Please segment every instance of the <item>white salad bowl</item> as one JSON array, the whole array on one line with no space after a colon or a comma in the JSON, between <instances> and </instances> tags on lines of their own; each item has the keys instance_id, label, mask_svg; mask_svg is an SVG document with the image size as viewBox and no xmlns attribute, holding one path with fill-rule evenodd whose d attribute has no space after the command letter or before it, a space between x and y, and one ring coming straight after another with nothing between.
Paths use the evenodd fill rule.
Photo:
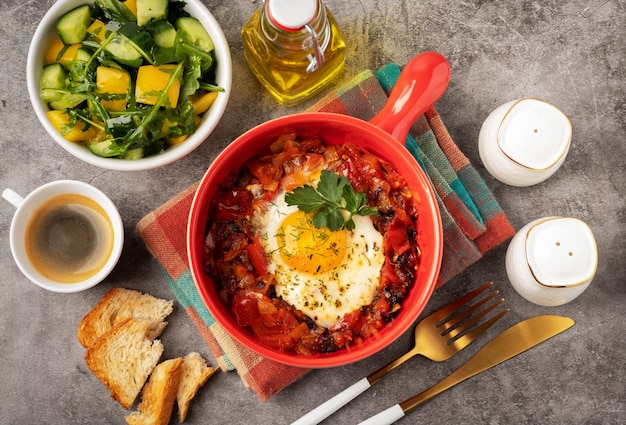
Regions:
<instances>
[{"instance_id":1,"label":"white salad bowl","mask_svg":"<svg viewBox=\"0 0 626 425\"><path fill-rule=\"evenodd\" d=\"M92 4L94 0L58 0L51 7L41 20L35 32L30 45L27 60L27 83L29 95L37 117L50 136L63 148L76 157L92 165L107 169L123 171L133 171L157 168L171 163L185 156L201 145L209 136L218 124L225 110L230 95L232 79L232 63L228 44L220 26L212 14L200 0L185 0L186 4L185 10L200 21L212 39L215 47L216 71L216 84L224 89L218 96L208 111L202 115L201 121L194 132L184 142L167 148L161 153L134 160L100 157L89 151L84 144L68 141L58 132L47 117L48 105L40 96L40 81L46 53L55 34L57 21L66 13L82 4Z\"/></svg>"}]
</instances>

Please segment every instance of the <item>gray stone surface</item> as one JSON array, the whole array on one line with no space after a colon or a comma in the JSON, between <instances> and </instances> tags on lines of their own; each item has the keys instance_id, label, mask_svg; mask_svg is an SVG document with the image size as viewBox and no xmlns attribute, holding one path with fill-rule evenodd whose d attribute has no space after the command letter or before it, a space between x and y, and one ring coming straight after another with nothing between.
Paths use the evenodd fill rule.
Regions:
<instances>
[{"instance_id":1,"label":"gray stone surface","mask_svg":"<svg viewBox=\"0 0 626 425\"><path fill-rule=\"evenodd\" d=\"M453 69L450 87L437 106L454 139L485 178L517 230L533 219L551 215L568 215L587 221L597 238L600 262L592 286L572 303L556 308L539 307L520 297L509 284L504 268L505 243L434 294L424 313L430 312L468 289L486 281L495 281L513 311L489 333L490 337L525 317L549 313L571 316L577 323L571 330L438 396L397 423L444 424L626 424L626 344L624 318L626 311L626 228L624 159L626 155L625 99L626 7L625 0L462 1L420 0L327 0L350 46L344 82L366 67L374 69L390 61L403 63L422 50L437 50L448 58ZM159 297L172 298L158 266L134 231L137 220L201 177L217 153L242 132L270 118L305 109L306 104L289 110L278 106L253 79L244 61L239 31L255 7L247 0L205 0L223 28L231 47L234 68L232 97L221 125L201 147L183 160L164 168L130 175L94 168L70 156L48 137L32 111L25 82L26 55L32 34L52 0L4 0L0 5L0 153L0 185L24 194L49 181L65 178L84 180L102 189L117 203L125 223L127 242L119 265L104 283L83 293L67 295L44 292L22 276L11 257L8 238L13 206L0 201L0 270L0 424L121 424L127 412L111 399L105 387L86 370L82 349L75 337L77 323L108 289L119 286L140 289ZM511 188L490 177L482 165L477 150L478 131L489 112L502 103L521 97L538 97L553 103L569 117L573 126L572 147L562 168L546 182L527 188ZM192 402L187 424L278 424L292 421L409 348L412 340L408 333L390 347L364 361L344 367L314 371L263 404L243 385L235 373L218 373ZM328 420L331 424L353 424L430 386L467 360L488 338L442 364L416 357ZM178 303L163 336L166 358L196 350L211 360L210 351Z\"/></svg>"}]
</instances>

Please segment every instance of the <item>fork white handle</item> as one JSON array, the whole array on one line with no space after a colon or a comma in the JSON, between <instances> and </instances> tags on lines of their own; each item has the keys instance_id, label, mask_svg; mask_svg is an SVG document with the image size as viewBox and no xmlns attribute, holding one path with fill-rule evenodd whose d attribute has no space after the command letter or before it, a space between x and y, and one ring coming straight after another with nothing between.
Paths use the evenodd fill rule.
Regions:
<instances>
[{"instance_id":1,"label":"fork white handle","mask_svg":"<svg viewBox=\"0 0 626 425\"><path fill-rule=\"evenodd\" d=\"M291 424L292 425L316 425L344 406L359 395L371 387L371 385L367 378L362 378L362 379L325 402L314 409Z\"/></svg>"},{"instance_id":2,"label":"fork white handle","mask_svg":"<svg viewBox=\"0 0 626 425\"><path fill-rule=\"evenodd\" d=\"M421 405L434 397L459 383L507 360L566 330L575 323L572 319L560 316L548 315L533 317L518 323L496 336L463 365L447 377L424 391L402 402L391 407L363 422L358 425L389 425L401 418L409 411Z\"/></svg>"},{"instance_id":3,"label":"fork white handle","mask_svg":"<svg viewBox=\"0 0 626 425\"><path fill-rule=\"evenodd\" d=\"M399 403L393 406L379 413L360 423L359 425L390 425L405 416L405 413Z\"/></svg>"}]
</instances>

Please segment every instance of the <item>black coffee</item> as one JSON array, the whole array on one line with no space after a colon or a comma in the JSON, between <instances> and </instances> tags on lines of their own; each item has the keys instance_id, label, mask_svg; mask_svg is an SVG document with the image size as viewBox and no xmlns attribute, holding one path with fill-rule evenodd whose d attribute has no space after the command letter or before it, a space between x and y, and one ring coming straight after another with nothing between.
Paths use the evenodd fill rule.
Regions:
<instances>
[{"instance_id":1,"label":"black coffee","mask_svg":"<svg viewBox=\"0 0 626 425\"><path fill-rule=\"evenodd\" d=\"M75 283L86 279L96 274L105 264L112 250L113 238L112 223L100 205L85 196L72 194L58 196L47 201L33 215L26 229L26 252L32 264L41 274L49 279L63 283Z\"/></svg>"}]
</instances>

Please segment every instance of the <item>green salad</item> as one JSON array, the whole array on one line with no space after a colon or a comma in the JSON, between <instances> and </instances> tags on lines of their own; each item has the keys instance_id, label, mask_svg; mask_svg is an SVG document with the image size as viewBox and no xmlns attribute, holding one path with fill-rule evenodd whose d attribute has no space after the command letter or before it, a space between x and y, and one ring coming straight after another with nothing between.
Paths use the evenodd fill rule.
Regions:
<instances>
[{"instance_id":1,"label":"green salad","mask_svg":"<svg viewBox=\"0 0 626 425\"><path fill-rule=\"evenodd\" d=\"M57 34L47 52L40 80L40 95L50 108L47 115L54 127L69 141L84 144L95 156L136 159L155 154L184 141L196 128L202 116L210 107L223 88L216 85L215 78L216 65L213 41L201 23L185 11L185 1L151 0L95 0L95 3L78 6L61 17L56 26Z\"/></svg>"}]
</instances>

